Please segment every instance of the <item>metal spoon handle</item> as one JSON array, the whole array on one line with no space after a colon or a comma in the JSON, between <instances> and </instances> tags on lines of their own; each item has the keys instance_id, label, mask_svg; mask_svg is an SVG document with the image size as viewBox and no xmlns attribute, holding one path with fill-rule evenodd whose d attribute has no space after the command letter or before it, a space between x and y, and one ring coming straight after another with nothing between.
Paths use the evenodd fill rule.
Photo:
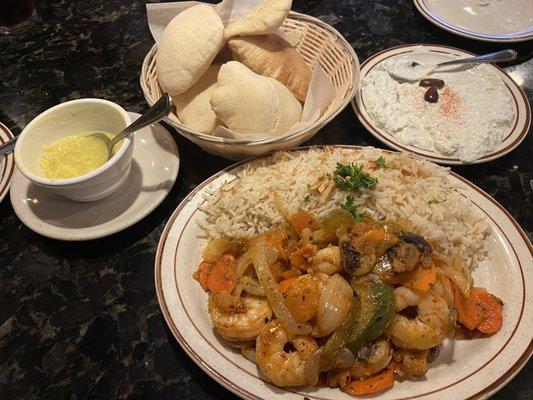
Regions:
<instances>
[{"instance_id":1,"label":"metal spoon handle","mask_svg":"<svg viewBox=\"0 0 533 400\"><path fill-rule=\"evenodd\" d=\"M479 63L494 63L496 62L511 61L517 58L517 52L511 49L504 50L479 56L472 57L458 60L454 60L441 63L437 64L438 67L460 64Z\"/></svg>"},{"instance_id":2,"label":"metal spoon handle","mask_svg":"<svg viewBox=\"0 0 533 400\"><path fill-rule=\"evenodd\" d=\"M114 136L111 142L111 148L122 139L126 136L146 126L161 120L169 114L173 105L172 97L169 94L165 93L149 110L121 132Z\"/></svg>"},{"instance_id":3,"label":"metal spoon handle","mask_svg":"<svg viewBox=\"0 0 533 400\"><path fill-rule=\"evenodd\" d=\"M0 156L5 155L14 151L15 145L18 138L18 136L17 136L1 145L0 146Z\"/></svg>"}]
</instances>

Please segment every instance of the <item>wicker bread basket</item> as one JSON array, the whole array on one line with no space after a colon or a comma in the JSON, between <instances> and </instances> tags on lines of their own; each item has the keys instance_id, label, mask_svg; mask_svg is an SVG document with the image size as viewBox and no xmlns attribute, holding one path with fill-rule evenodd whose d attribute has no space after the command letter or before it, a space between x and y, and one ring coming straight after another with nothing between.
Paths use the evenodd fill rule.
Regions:
<instances>
[{"instance_id":1,"label":"wicker bread basket","mask_svg":"<svg viewBox=\"0 0 533 400\"><path fill-rule=\"evenodd\" d=\"M294 132L287 136L252 141L222 138L195 132L181 122L173 112L164 120L177 129L179 133L195 143L208 152L235 160L297 146L312 137L346 107L354 96L359 84L359 61L353 49L337 30L319 20L310 16L291 11L288 18L283 23L281 30L288 32L298 30L301 37L296 49L311 67L317 60L333 84L336 91L334 98L320 118L310 126ZM154 104L163 92L157 81L155 63L155 57L157 50L156 43L145 57L142 67L140 82L144 95L149 105Z\"/></svg>"}]
</instances>

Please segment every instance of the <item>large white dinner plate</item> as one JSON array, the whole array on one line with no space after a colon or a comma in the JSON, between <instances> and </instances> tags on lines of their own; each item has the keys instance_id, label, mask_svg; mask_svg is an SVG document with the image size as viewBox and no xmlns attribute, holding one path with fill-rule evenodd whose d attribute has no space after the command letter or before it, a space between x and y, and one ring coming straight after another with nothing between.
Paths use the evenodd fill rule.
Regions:
<instances>
[{"instance_id":1,"label":"large white dinner plate","mask_svg":"<svg viewBox=\"0 0 533 400\"><path fill-rule=\"evenodd\" d=\"M531 109L524 91L502 70L495 66L490 66L495 71L506 87L513 102L513 107L515 114L515 118L508 132L504 133L502 142L491 151L471 163L464 163L460 159L444 155L437 152L401 143L392 134L377 126L374 120L367 111L362 93L361 84L352 102L352 106L359 120L373 136L388 146L399 151L408 152L436 163L447 165L467 165L487 162L504 156L520 145L528 133L531 122ZM447 46L430 44L414 44L394 47L378 52L363 62L361 66L361 80L382 62L390 57L415 51L420 48L442 56L447 60L449 56L465 58L473 55L473 53ZM468 79L468 71L458 72L465 75L465 79ZM493 106L498 108L497 100Z\"/></svg>"},{"instance_id":2,"label":"large white dinner plate","mask_svg":"<svg viewBox=\"0 0 533 400\"><path fill-rule=\"evenodd\" d=\"M419 11L427 20L448 31L468 38L493 42L517 42L533 39L533 2L529 0L414 0L415 5Z\"/></svg>"},{"instance_id":3,"label":"large white dinner plate","mask_svg":"<svg viewBox=\"0 0 533 400\"><path fill-rule=\"evenodd\" d=\"M490 196L459 176L454 175L453 180L459 183L464 193L483 214L493 230L490 240L488 260L475 270L475 283L486 288L505 301L503 329L491 338L468 341L448 341L437 361L431 365L425 379L397 382L392 390L379 395L379 399L455 399L484 398L498 390L513 377L528 360L533 350L533 249L525 234L509 214ZM201 252L206 242L197 238L201 231L195 220L199 214L207 189L216 189L226 181L232 181L247 162L241 162L218 173L201 184L185 198L170 218L162 234L155 259L155 280L157 295L164 317L176 339L192 359L209 375L234 393L246 399L288 399L301 400L305 397L312 399L354 399L337 389L323 388L299 389L281 389L270 384L258 371L256 366L222 343L213 332L207 309L207 296L192 276L201 260ZM355 146L341 146L358 151ZM262 159L257 157L252 163ZM306 151L302 148L293 151Z\"/></svg>"},{"instance_id":4,"label":"large white dinner plate","mask_svg":"<svg viewBox=\"0 0 533 400\"><path fill-rule=\"evenodd\" d=\"M14 169L15 164L14 161L13 153L10 153L4 156L0 156L0 203L4 198L9 190L10 184ZM8 141L14 137L11 132L4 124L0 123L0 145Z\"/></svg>"},{"instance_id":5,"label":"large white dinner plate","mask_svg":"<svg viewBox=\"0 0 533 400\"><path fill-rule=\"evenodd\" d=\"M134 148L130 173L125 183L109 197L93 202L74 202L34 185L16 169L12 180L10 197L15 213L27 227L44 236L55 239L69 241L83 241L105 237L130 227L153 211L165 198L173 187L179 168L179 156L176 144L171 134L161 124L154 124L141 129L133 135ZM140 117L138 113L128 112L133 121Z\"/></svg>"}]
</instances>

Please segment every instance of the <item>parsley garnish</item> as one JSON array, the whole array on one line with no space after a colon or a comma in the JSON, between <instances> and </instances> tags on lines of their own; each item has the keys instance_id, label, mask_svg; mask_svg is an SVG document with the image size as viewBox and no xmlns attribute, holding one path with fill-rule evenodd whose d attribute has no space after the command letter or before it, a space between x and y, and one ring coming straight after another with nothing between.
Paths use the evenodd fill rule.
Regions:
<instances>
[{"instance_id":1,"label":"parsley garnish","mask_svg":"<svg viewBox=\"0 0 533 400\"><path fill-rule=\"evenodd\" d=\"M308 196L305 196L303 202L305 203L309 203L310 201L310 195L306 195Z\"/></svg>"},{"instance_id":2,"label":"parsley garnish","mask_svg":"<svg viewBox=\"0 0 533 400\"><path fill-rule=\"evenodd\" d=\"M375 160L376 167L379 169L380 168L386 168L386 162L383 156L381 156Z\"/></svg>"},{"instance_id":3,"label":"parsley garnish","mask_svg":"<svg viewBox=\"0 0 533 400\"><path fill-rule=\"evenodd\" d=\"M354 216L355 220L359 222L363 220L364 219L364 215L358 212L358 206L354 204L354 200L353 197L348 195L349 196L346 196L345 202L340 205L341 208L349 212Z\"/></svg>"},{"instance_id":4,"label":"parsley garnish","mask_svg":"<svg viewBox=\"0 0 533 400\"><path fill-rule=\"evenodd\" d=\"M326 173L326 179L331 180L332 178L332 177L331 173Z\"/></svg>"},{"instance_id":5,"label":"parsley garnish","mask_svg":"<svg viewBox=\"0 0 533 400\"><path fill-rule=\"evenodd\" d=\"M367 173L363 171L363 167L357 164L345 165L338 163L334 173L334 177L333 179L338 189L342 191L356 191L362 188L372 188L377 184L378 180Z\"/></svg>"},{"instance_id":6,"label":"parsley garnish","mask_svg":"<svg viewBox=\"0 0 533 400\"><path fill-rule=\"evenodd\" d=\"M435 204L439 204L445 202L446 200L446 198L442 200L438 200L434 198L433 198L428 201L427 200L427 204L431 205Z\"/></svg>"}]
</instances>

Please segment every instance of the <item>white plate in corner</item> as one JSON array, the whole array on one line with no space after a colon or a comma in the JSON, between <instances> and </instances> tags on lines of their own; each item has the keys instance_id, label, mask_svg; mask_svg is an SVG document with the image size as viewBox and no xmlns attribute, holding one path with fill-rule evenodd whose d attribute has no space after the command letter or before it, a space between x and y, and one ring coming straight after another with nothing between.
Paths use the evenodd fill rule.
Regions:
<instances>
[{"instance_id":1,"label":"white plate in corner","mask_svg":"<svg viewBox=\"0 0 533 400\"><path fill-rule=\"evenodd\" d=\"M399 151L410 153L436 163L446 165L469 165L482 163L494 160L507 154L519 146L528 134L531 123L531 108L524 92L511 77L498 67L491 65L507 88L514 103L515 121L500 143L491 151L471 163L464 163L460 159L444 155L437 152L401 143L390 133L378 127L366 109L360 84L352 103L352 107L359 120L372 135L388 146ZM394 56L411 52L421 47L425 50L445 56L451 55L455 58L466 58L475 54L459 49L442 45L428 44L412 44L410 45L402 45L390 48L377 53L370 57L361 64L361 80L374 68L386 59Z\"/></svg>"},{"instance_id":2,"label":"white plate in corner","mask_svg":"<svg viewBox=\"0 0 533 400\"><path fill-rule=\"evenodd\" d=\"M504 300L504 325L501 331L489 339L448 342L438 360L430 367L425 379L396 382L394 388L386 392L367 397L383 400L399 400L484 399L493 394L511 380L527 362L533 351L533 248L525 233L507 211L486 193L460 176L452 173L449 179L459 184L463 193L485 217L492 230L487 260L478 266L474 274L477 283ZM198 238L203 232L196 221L207 192L218 189L224 182L233 180L248 163L259 164L267 157L259 157L248 161L237 163L214 175L199 185L184 199L173 213L164 229L158 246L154 270L156 291L163 316L176 339L188 355L211 377L243 399L300 400L307 398L314 400L351 400L356 399L337 389L327 387L309 388L279 388L269 383L256 367L238 352L224 345L214 333L207 309L207 295L192 276L197 269L206 240ZM357 151L358 146L333 146ZM297 148L292 151L305 151L309 148Z\"/></svg>"},{"instance_id":3,"label":"white plate in corner","mask_svg":"<svg viewBox=\"0 0 533 400\"><path fill-rule=\"evenodd\" d=\"M0 156L0 202L4 199L9 190L10 184L14 170L15 166L13 153L10 153L4 156ZM0 145L8 141L14 137L11 132L4 124L0 123Z\"/></svg>"},{"instance_id":4,"label":"white plate in corner","mask_svg":"<svg viewBox=\"0 0 533 400\"><path fill-rule=\"evenodd\" d=\"M179 168L179 152L172 136L161 124L153 124L138 131L133 135L134 149L130 173L124 185L112 195L102 200L86 203L74 202L35 186L16 169L11 182L11 200L15 213L26 226L37 233L50 238L68 241L83 241L105 237L130 227L153 211L165 198L172 188L177 177ZM140 117L138 113L128 112L133 121Z\"/></svg>"},{"instance_id":5,"label":"white plate in corner","mask_svg":"<svg viewBox=\"0 0 533 400\"><path fill-rule=\"evenodd\" d=\"M493 42L519 42L533 39L533 2L529 0L414 0L414 4L423 17L435 25L452 33L472 39Z\"/></svg>"}]
</instances>

